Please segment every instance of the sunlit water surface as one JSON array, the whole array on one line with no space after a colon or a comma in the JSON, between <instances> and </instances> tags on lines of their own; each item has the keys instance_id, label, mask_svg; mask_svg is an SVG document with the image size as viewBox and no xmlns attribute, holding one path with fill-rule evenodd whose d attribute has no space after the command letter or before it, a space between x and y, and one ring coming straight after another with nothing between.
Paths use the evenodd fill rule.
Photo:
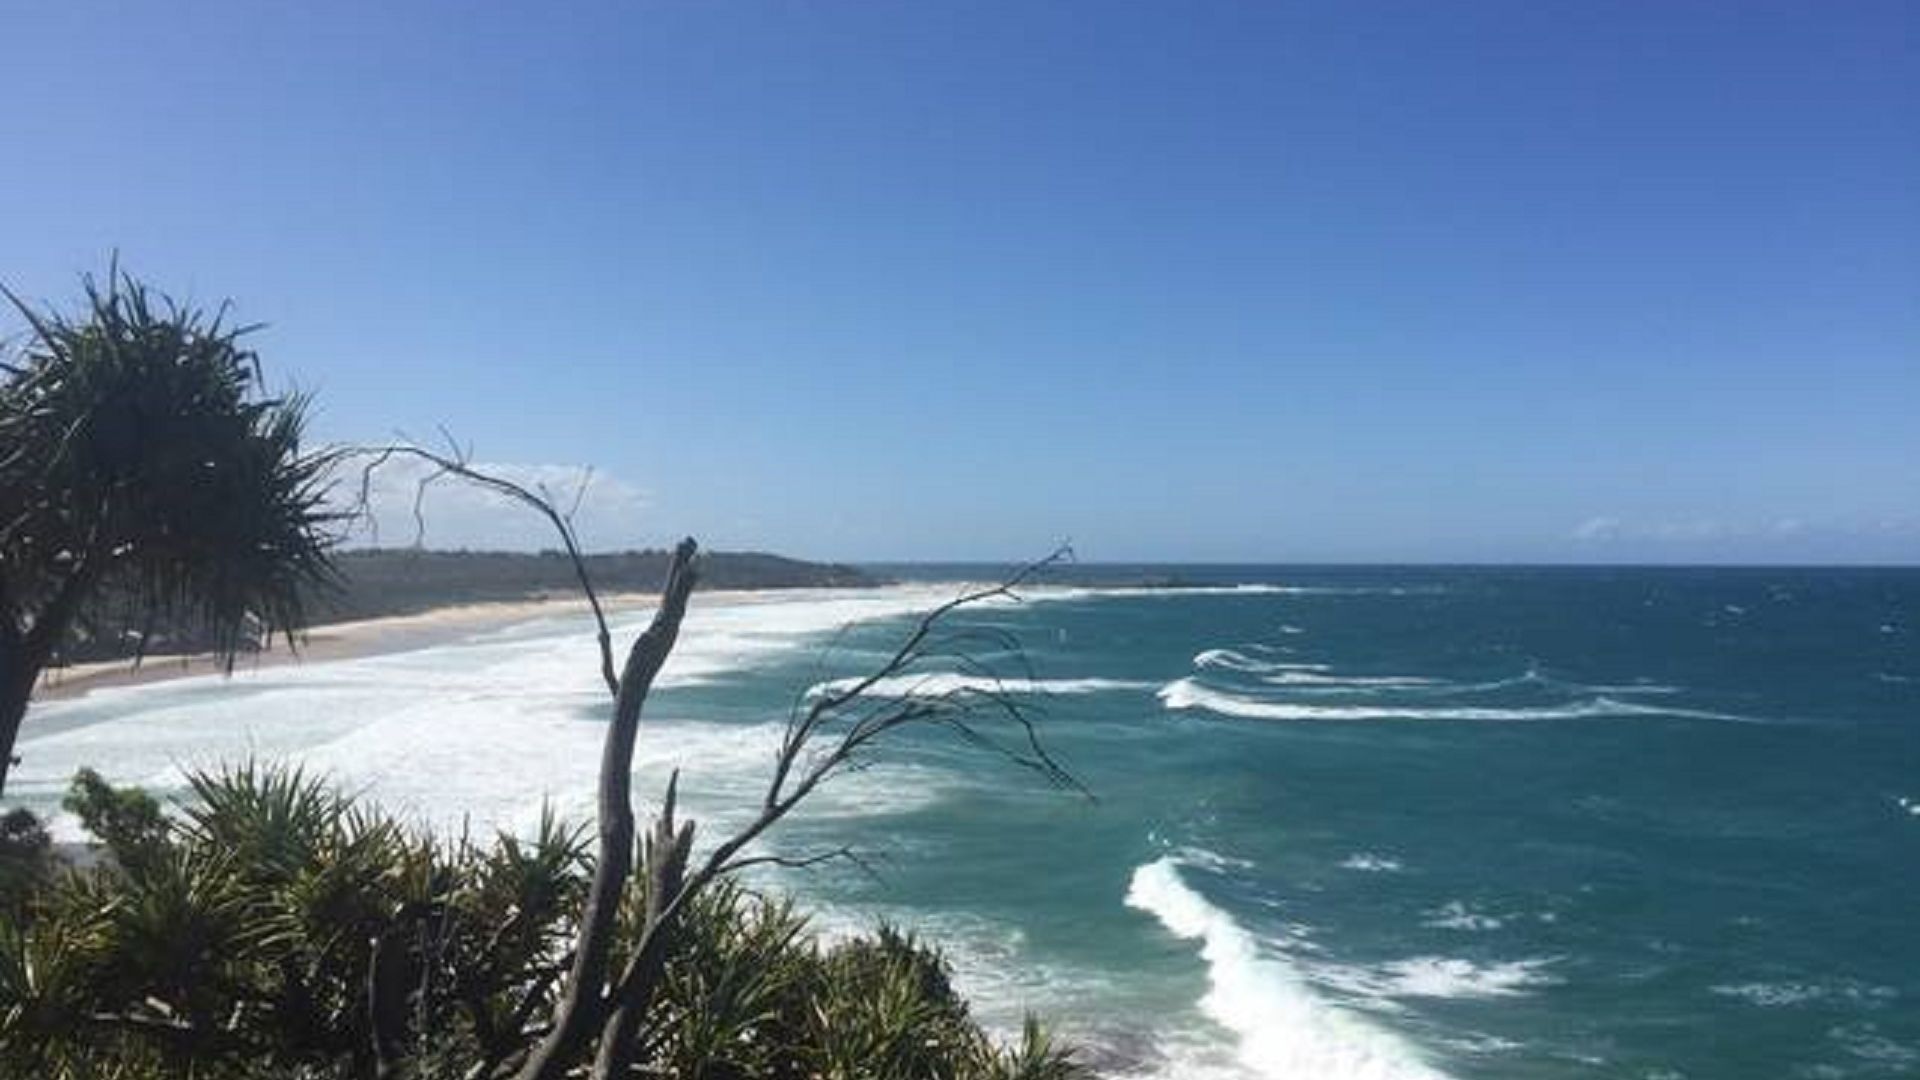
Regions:
<instances>
[{"instance_id":1,"label":"sunlit water surface","mask_svg":"<svg viewBox=\"0 0 1920 1080\"><path fill-rule=\"evenodd\" d=\"M1030 1008L1053 1017L1114 1073L1168 1078L1834 1078L1920 1076L1920 571L1312 569L1213 567L1177 571L1191 589L1037 587L1023 603L978 607L955 623L1014 634L1025 655L979 654L1040 719L1049 744L1098 798L1076 797L948 738L903 739L822 791L773 842L790 856L851 844L878 873L840 864L780 875L832 934L890 918L941 941L983 1019L1004 1030ZM48 813L79 765L161 792L178 792L185 771L251 754L297 761L437 828L527 828L545 803L587 817L607 709L589 636L577 622L544 620L422 651L105 691L35 708L10 794ZM810 687L863 670L952 584L929 581L882 589L697 601L644 725L637 769L641 790L655 795L673 766L707 836L739 820L757 796L788 710ZM951 686L961 667L934 662L928 688Z\"/></svg>"}]
</instances>

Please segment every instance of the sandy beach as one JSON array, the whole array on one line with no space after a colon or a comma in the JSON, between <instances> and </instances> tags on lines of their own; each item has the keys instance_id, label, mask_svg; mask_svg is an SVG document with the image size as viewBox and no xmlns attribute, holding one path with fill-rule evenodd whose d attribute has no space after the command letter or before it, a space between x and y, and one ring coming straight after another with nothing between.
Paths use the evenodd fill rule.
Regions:
<instances>
[{"instance_id":1,"label":"sandy beach","mask_svg":"<svg viewBox=\"0 0 1920 1080\"><path fill-rule=\"evenodd\" d=\"M418 613L324 624L300 634L296 648L289 649L285 638L277 638L265 649L236 658L234 673L295 663L330 661L428 647L537 618L577 615L585 624L590 612L585 600L574 597L554 597L505 602L480 602L449 605ZM221 672L221 662L210 653L151 655L136 663L130 660L99 661L49 668L44 674L35 698L45 701L79 697L95 689L133 685ZM608 615L651 606L657 597L652 593L616 593L600 597ZM740 596L736 593L703 593L703 599Z\"/></svg>"}]
</instances>

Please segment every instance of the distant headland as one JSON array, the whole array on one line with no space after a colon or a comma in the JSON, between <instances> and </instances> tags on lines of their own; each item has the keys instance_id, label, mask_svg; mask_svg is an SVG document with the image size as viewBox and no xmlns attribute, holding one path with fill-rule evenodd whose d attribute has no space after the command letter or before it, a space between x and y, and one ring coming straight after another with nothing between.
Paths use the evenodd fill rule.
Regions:
<instances>
[{"instance_id":1,"label":"distant headland","mask_svg":"<svg viewBox=\"0 0 1920 1080\"><path fill-rule=\"evenodd\" d=\"M573 565L562 552L445 551L410 549L367 549L342 552L335 563L343 579L341 592L316 607L315 624L417 613L457 604L536 601L546 599L578 599L580 592ZM700 588L710 590L745 590L874 586L885 579L850 565L813 562L760 552L708 552L701 557ZM586 568L597 588L606 593L655 593L662 587L672 553L663 549L586 555Z\"/></svg>"}]
</instances>

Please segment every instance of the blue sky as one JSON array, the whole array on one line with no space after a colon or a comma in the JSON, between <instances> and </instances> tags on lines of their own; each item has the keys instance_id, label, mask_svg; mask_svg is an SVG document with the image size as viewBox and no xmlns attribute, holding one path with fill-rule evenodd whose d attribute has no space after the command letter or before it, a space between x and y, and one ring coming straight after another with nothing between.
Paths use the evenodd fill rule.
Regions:
<instances>
[{"instance_id":1,"label":"blue sky","mask_svg":"<svg viewBox=\"0 0 1920 1080\"><path fill-rule=\"evenodd\" d=\"M1022 558L1069 536L1090 560L1916 561L1920 539L1920 17L1908 3L1230 3L116 4L3 0L1 279L30 296L65 304L111 251L163 289L238 305L273 376L319 394L321 437L357 441L447 426L488 460L549 478L596 467L584 528L596 546L632 546L691 532L712 544L842 558ZM449 496L428 539L473 544L532 542L481 503Z\"/></svg>"}]
</instances>

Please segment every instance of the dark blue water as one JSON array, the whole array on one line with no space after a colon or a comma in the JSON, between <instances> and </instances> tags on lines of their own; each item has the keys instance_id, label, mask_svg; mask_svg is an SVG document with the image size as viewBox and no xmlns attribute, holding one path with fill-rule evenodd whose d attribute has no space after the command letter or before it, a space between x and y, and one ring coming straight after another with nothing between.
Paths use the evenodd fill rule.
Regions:
<instances>
[{"instance_id":1,"label":"dark blue water","mask_svg":"<svg viewBox=\"0 0 1920 1080\"><path fill-rule=\"evenodd\" d=\"M779 877L829 931L891 918L943 943L982 1018L1004 1030L1028 1007L1054 1018L1114 1076L1255 1080L1871 1078L1920 1074L1920 571L1069 567L1027 598L961 613L955 655L928 658L920 690L952 689L993 670L1095 799L1057 790L978 749L932 732L883 745L863 769L824 788L773 840L788 855L853 846L875 873L841 863ZM177 794L184 769L254 752L293 759L395 809L447 827L528 824L549 800L575 819L590 813L606 705L590 637L578 619L560 617L414 653L133 688L35 706L10 793L51 814L75 767ZM677 765L686 809L715 837L754 807L791 705L820 681L865 670L951 585L734 599L699 595L642 730L636 791L655 795ZM920 577L984 578L987 567L914 568ZM624 641L646 617L631 611L615 620Z\"/></svg>"},{"instance_id":2,"label":"dark blue water","mask_svg":"<svg viewBox=\"0 0 1920 1080\"><path fill-rule=\"evenodd\" d=\"M1032 679L1008 684L1042 714L1049 741L1098 801L1043 790L1019 773L945 741L894 747L920 797L897 811L802 821L783 841L793 847L848 840L889 854L878 874L824 872L796 884L851 920L882 912L951 941L984 1010L1058 1014L1119 1069L1165 1076L1882 1077L1920 1075L1920 572L1905 570L1069 568L1104 585L1169 579L1198 588L1040 589L1023 605L978 610L972 624L1012 633L1022 642ZM818 651L681 693L681 709L745 708L816 675ZM839 644L838 670L856 670L901 623L865 624ZM983 658L1026 680L1007 655Z\"/></svg>"}]
</instances>

